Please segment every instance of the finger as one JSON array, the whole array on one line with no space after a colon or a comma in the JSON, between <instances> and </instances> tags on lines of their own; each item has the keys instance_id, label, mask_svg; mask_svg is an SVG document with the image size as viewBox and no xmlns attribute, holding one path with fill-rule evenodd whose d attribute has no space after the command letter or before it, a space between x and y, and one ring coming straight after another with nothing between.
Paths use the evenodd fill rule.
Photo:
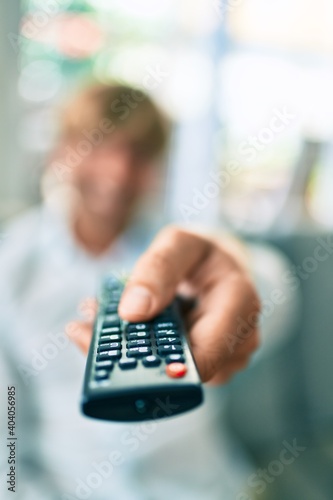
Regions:
<instances>
[{"instance_id":1,"label":"finger","mask_svg":"<svg viewBox=\"0 0 333 500\"><path fill-rule=\"evenodd\" d=\"M250 354L256 350L257 350L260 345L260 339L259 328L249 325L249 329L246 333L246 335L243 334L239 335L236 331L231 334L224 335L226 346L230 357L240 357L248 353ZM186 319L189 330L195 323L195 316L190 314Z\"/></svg>"},{"instance_id":2,"label":"finger","mask_svg":"<svg viewBox=\"0 0 333 500\"><path fill-rule=\"evenodd\" d=\"M236 346L242 353L242 347L246 354L251 344L237 347L237 329L236 318L239 317L239 312L243 311L242 316L247 317L255 315L259 309L259 303L257 304L251 283L246 281L243 276L236 273L228 276L203 297L201 306L202 312L202 316L197 319L190 332L190 337L194 356L197 363L200 374L204 382L208 381L218 374L223 372L224 367L232 357L237 357ZM246 344L250 342L248 337ZM238 292L242 289L242 293Z\"/></svg>"},{"instance_id":3,"label":"finger","mask_svg":"<svg viewBox=\"0 0 333 500\"><path fill-rule=\"evenodd\" d=\"M92 335L92 323L84 322L72 322L66 326L65 331L68 336L82 351L85 355L88 352L91 341Z\"/></svg>"},{"instance_id":4,"label":"finger","mask_svg":"<svg viewBox=\"0 0 333 500\"><path fill-rule=\"evenodd\" d=\"M223 384L229 382L232 377L237 373L247 368L249 364L250 357L247 356L239 359L234 360L226 365L223 370L218 373L209 380L209 385L218 385Z\"/></svg>"},{"instance_id":5,"label":"finger","mask_svg":"<svg viewBox=\"0 0 333 500\"><path fill-rule=\"evenodd\" d=\"M87 321L93 321L97 313L98 305L97 300L94 298L86 298L86 299L82 301L79 305L79 312L82 314L83 318Z\"/></svg>"},{"instance_id":6,"label":"finger","mask_svg":"<svg viewBox=\"0 0 333 500\"><path fill-rule=\"evenodd\" d=\"M248 338L240 338L236 336L236 345L234 346L230 345L230 355L234 357L240 357L245 355L250 354L258 348L260 344L259 336L259 332L257 328L252 329L247 337Z\"/></svg>"},{"instance_id":7,"label":"finger","mask_svg":"<svg viewBox=\"0 0 333 500\"><path fill-rule=\"evenodd\" d=\"M156 314L171 301L180 282L191 274L209 254L212 245L209 241L191 233L173 227L169 227L160 233L147 251L140 259L135 267L133 274L125 290L119 306L119 314L125 319L131 321L137 321L148 319Z\"/></svg>"}]
</instances>

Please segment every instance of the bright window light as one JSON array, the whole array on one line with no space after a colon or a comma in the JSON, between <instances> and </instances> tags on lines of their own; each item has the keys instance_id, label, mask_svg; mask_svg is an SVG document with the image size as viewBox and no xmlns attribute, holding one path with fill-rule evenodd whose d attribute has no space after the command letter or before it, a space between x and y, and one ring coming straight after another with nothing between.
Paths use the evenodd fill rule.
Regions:
<instances>
[{"instance_id":1,"label":"bright window light","mask_svg":"<svg viewBox=\"0 0 333 500\"><path fill-rule=\"evenodd\" d=\"M154 19L165 16L170 16L170 12L176 0L139 0L141 1L133 0L125 0L127 1L119 0L89 0L90 4L97 9L101 9L113 11L116 11L121 14L134 17L137 19Z\"/></svg>"},{"instance_id":2,"label":"bright window light","mask_svg":"<svg viewBox=\"0 0 333 500\"><path fill-rule=\"evenodd\" d=\"M229 23L230 32L232 36L243 43L257 44L293 50L332 52L333 48L333 32L332 28L333 8L332 0L278 0L244 0L239 2L239 6L230 10Z\"/></svg>"},{"instance_id":3,"label":"bright window light","mask_svg":"<svg viewBox=\"0 0 333 500\"><path fill-rule=\"evenodd\" d=\"M166 86L165 93L162 97L165 109L171 114L174 119L182 121L196 119L206 113L210 105L213 88L213 73L214 69L213 64L209 57L203 53L189 50L183 50L177 52L172 59L172 65L170 69L170 76Z\"/></svg>"}]
</instances>

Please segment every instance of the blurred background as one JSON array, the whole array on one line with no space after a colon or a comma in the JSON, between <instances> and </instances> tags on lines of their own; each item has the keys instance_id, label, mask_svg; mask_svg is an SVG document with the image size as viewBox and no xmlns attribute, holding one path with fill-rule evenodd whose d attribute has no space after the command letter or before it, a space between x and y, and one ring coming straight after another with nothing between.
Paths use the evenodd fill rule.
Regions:
<instances>
[{"instance_id":1,"label":"blurred background","mask_svg":"<svg viewBox=\"0 0 333 500\"><path fill-rule=\"evenodd\" d=\"M330 228L333 223L331 215L333 200L330 194L333 172L331 167L333 122L333 105L330 98L333 80L332 58L333 42L333 7L329 0L312 1L216 0L162 0L158 3L151 0L133 1L79 0L22 0L2 5L3 36L1 66L2 111L1 116L1 153L2 157L0 218L3 220L37 201L39 194L38 184L45 157L56 136L54 110L71 88L85 80L96 79L101 82L117 79L149 90L161 106L176 123L174 144L171 154L170 182L174 185L169 191L166 209L173 219L184 219L184 205L191 206L193 191L207 181L207 171L228 168L229 162L238 162L239 171L212 202L194 218L211 222L214 217L223 217L234 228L257 234L275 227L280 230L295 225L310 225L314 222ZM291 116L277 131L267 129L277 110ZM146 75L157 70L156 80L147 81ZM257 141L249 148L251 139Z\"/></svg>"},{"instance_id":2,"label":"blurred background","mask_svg":"<svg viewBox=\"0 0 333 500\"><path fill-rule=\"evenodd\" d=\"M169 159L168 187L163 202L166 218L172 221L198 223L214 227L222 223L250 240L274 243L297 265L302 267L318 245L318 238L330 238L333 222L333 5L330 0L158 0L48 0L13 0L0 4L1 41L0 70L1 107L0 122L0 221L4 222L40 200L39 183L47 155L57 136L55 110L70 90L86 80L105 82L115 79L147 89L175 124ZM292 339L266 361L254 368L241 387L230 387L230 421L258 466L263 467L277 456L284 439L299 439L308 450L270 485L267 498L280 500L333 498L333 452L332 329L333 267L330 258L302 279L303 312ZM213 178L220 180L213 190L209 185Z\"/></svg>"}]
</instances>

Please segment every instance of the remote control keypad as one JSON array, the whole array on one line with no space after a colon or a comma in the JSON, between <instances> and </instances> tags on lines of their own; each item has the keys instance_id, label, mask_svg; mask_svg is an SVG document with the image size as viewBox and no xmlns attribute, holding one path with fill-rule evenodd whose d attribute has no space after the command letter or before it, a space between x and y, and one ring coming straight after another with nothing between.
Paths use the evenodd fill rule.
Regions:
<instances>
[{"instance_id":1,"label":"remote control keypad","mask_svg":"<svg viewBox=\"0 0 333 500\"><path fill-rule=\"evenodd\" d=\"M117 313L118 305L121 295L121 289L111 291L104 309L104 315L98 341L95 369L95 382L107 380L117 364L122 371L136 369L139 363L147 369L159 367L164 364L166 374L173 379L184 376L187 370L181 336L179 335L178 324L173 315L170 305L152 321L136 323L123 323Z\"/></svg>"}]
</instances>

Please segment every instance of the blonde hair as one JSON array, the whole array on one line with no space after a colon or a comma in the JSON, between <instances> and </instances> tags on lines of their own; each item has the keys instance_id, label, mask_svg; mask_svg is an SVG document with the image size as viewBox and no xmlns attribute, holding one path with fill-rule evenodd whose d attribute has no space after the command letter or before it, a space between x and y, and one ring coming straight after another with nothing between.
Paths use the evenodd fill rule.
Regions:
<instances>
[{"instance_id":1,"label":"blonde hair","mask_svg":"<svg viewBox=\"0 0 333 500\"><path fill-rule=\"evenodd\" d=\"M110 85L98 84L92 85L83 89L73 98L67 102L60 115L60 134L62 139L74 138L79 136L83 131L97 129L107 123L109 134L118 129L124 131L145 150L149 157L159 156L165 149L169 133L169 125L165 117L145 92L129 86L115 83Z\"/></svg>"}]
</instances>

